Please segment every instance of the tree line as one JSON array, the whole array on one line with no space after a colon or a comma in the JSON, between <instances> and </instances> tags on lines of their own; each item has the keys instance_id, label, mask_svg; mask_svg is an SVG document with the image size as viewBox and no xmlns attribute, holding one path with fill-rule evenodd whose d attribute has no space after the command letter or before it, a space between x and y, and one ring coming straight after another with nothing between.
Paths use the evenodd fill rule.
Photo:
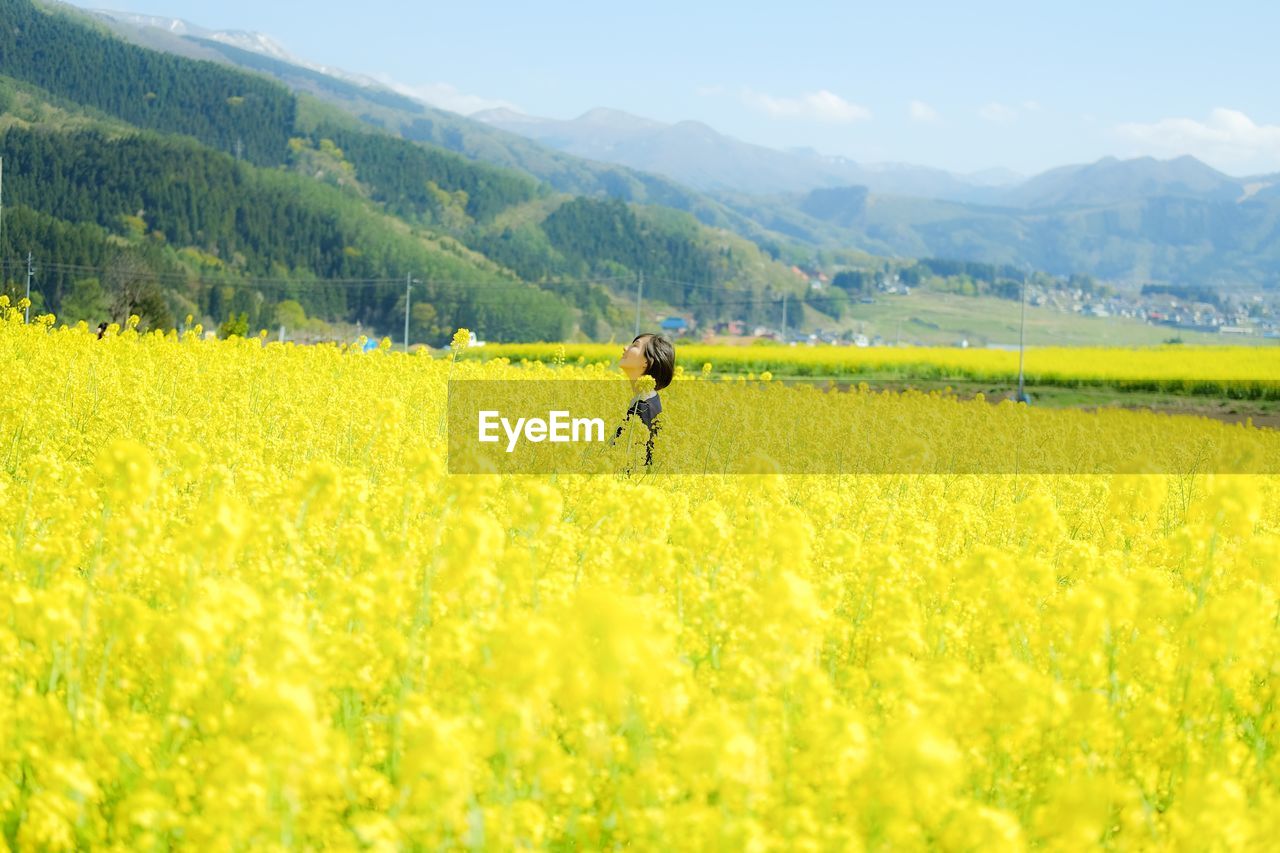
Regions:
<instances>
[{"instance_id":1,"label":"tree line","mask_svg":"<svg viewBox=\"0 0 1280 853\"><path fill-rule=\"evenodd\" d=\"M398 284L363 287L326 286L315 279L399 280L408 272L423 280L417 299L434 306L435 314L418 331L429 342L442 343L456 326L467 325L498 339L558 339L568 333L573 314L564 301L446 245L435 246L387 222L356 197L293 173L258 168L181 138L141 134L111 138L97 131L57 133L11 128L0 135L0 150L5 158L6 222L0 258L20 258L32 247L46 260L103 268L117 252L126 251L175 293L172 301L188 304L219 319L224 311L248 311L255 324L268 316L271 305L282 299L298 299L310 314L349 321L392 332L403 320L403 287ZM55 314L74 291L74 279L64 275L42 277L40 296ZM239 280L265 277L281 281L253 298ZM171 284L184 273L203 283L186 289ZM504 299L491 299L479 285L502 285Z\"/></svg>"}]
</instances>

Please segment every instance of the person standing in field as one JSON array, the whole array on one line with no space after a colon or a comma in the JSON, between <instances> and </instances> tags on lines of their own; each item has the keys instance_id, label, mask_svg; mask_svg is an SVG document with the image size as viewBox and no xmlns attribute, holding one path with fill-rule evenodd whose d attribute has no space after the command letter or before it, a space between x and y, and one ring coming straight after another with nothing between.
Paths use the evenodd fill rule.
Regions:
<instances>
[{"instance_id":1,"label":"person standing in field","mask_svg":"<svg viewBox=\"0 0 1280 853\"><path fill-rule=\"evenodd\" d=\"M658 392L670 384L674 375L675 363L674 347L671 341L662 334L646 332L636 336L628 347L624 348L619 365L628 378L635 395L627 409L623 425L618 426L614 440L621 436L625 425L634 414L649 430L649 437L646 443L645 466L651 465L653 441L659 427L657 420L663 408ZM640 391L641 376L651 376L654 381L653 390Z\"/></svg>"}]
</instances>

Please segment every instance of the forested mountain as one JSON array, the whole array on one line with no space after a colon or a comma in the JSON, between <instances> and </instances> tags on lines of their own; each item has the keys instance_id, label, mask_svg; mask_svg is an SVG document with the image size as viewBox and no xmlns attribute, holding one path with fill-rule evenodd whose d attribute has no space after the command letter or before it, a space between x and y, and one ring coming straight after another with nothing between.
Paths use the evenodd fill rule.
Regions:
<instances>
[{"instance_id":1,"label":"forested mountain","mask_svg":"<svg viewBox=\"0 0 1280 853\"><path fill-rule=\"evenodd\" d=\"M513 336L525 329L540 337L568 333L570 311L560 299L531 286L451 241L415 236L338 189L291 173L258 168L180 138L136 133L112 138L96 131L61 133L11 127L0 134L6 169L6 211L3 256L11 259L34 249L43 262L38 289L43 306L67 316L66 301L110 283L101 280L108 270L125 262L137 277L159 285L173 307L169 313L154 310L150 319L161 326L179 310L220 319L225 312L246 312L253 326L270 324L270 305L286 298L298 301L309 314L324 318L358 320L376 329L392 329L403 306L401 276L408 270L427 281L426 303L448 303L450 311L422 333L435 341L446 337L454 324L465 319ZM478 289L505 280L503 303L489 304ZM384 281L384 286L350 287L344 283L318 284L316 280Z\"/></svg>"},{"instance_id":2,"label":"forested mountain","mask_svg":"<svg viewBox=\"0 0 1280 853\"><path fill-rule=\"evenodd\" d=\"M995 196L1001 203L1036 209L1094 206L1133 202L1159 197L1234 202L1244 194L1244 181L1230 177L1188 155L1165 161L1144 157L1128 160L1107 157L1091 164L1062 167L1045 172Z\"/></svg>"},{"instance_id":3,"label":"forested mountain","mask_svg":"<svg viewBox=\"0 0 1280 853\"><path fill-rule=\"evenodd\" d=\"M0 37L0 148L5 168L5 215L0 254L11 293L22 274L19 259L31 250L42 264L33 296L39 308L74 320L139 311L158 326L190 313L219 321L245 312L249 326L271 325L278 302L296 302L307 315L362 324L382 334L402 330L405 276L419 278L410 332L417 339L439 344L463 324L493 339L561 339L574 333L609 336L630 312L616 306L615 293L630 300L638 275L650 274L649 299L689 300L686 285L738 289L799 286L786 270L739 237L706 229L686 214L574 199L526 174L491 166L370 127L261 77L214 63L158 53L120 41L72 14L48 11L23 0L0 0L7 26ZM41 59L58 56L56 73Z\"/></svg>"},{"instance_id":4,"label":"forested mountain","mask_svg":"<svg viewBox=\"0 0 1280 853\"><path fill-rule=\"evenodd\" d=\"M96 109L138 127L192 136L209 146L263 166L283 163L295 117L296 102L286 90L263 79L235 72L215 64L196 62L143 49L104 35L62 11L49 11L26 0L0 0L0 74L32 83L51 94Z\"/></svg>"}]
</instances>

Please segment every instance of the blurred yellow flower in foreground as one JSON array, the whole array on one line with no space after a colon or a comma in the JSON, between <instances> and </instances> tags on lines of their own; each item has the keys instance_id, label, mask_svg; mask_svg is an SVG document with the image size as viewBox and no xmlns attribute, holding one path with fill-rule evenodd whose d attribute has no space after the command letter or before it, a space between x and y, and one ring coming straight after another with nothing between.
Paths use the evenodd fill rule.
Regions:
<instances>
[{"instance_id":1,"label":"blurred yellow flower in foreground","mask_svg":"<svg viewBox=\"0 0 1280 853\"><path fill-rule=\"evenodd\" d=\"M443 417L448 379L540 375L502 362L430 361L393 351L373 360L338 347L126 333L101 340L87 330L24 325L10 315L0 326L0 352L12 391L0 403L0 836L11 849L297 848L976 849L1266 849L1280 833L1276 660L1280 660L1280 489L1270 476L780 475L768 458L744 476L447 476ZM955 400L904 396L902 417L942 417ZM804 392L772 381L758 391L792 407ZM557 368L565 378L601 377L600 368L572 360ZM795 443L847 441L817 429L786 437ZM1191 427L1171 417L1160 426L1173 443ZM855 390L831 403L855 408L869 401ZM990 410L998 420L1020 417L1011 405Z\"/></svg>"}]
</instances>

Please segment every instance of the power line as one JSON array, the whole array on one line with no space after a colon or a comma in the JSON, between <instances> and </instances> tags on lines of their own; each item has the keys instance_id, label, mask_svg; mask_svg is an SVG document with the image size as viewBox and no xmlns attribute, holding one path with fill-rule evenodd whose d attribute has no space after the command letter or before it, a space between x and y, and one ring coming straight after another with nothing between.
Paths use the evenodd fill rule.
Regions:
<instances>
[{"instance_id":1,"label":"power line","mask_svg":"<svg viewBox=\"0 0 1280 853\"><path fill-rule=\"evenodd\" d=\"M24 314L24 322L30 322L30 299L32 280L34 275L33 256L29 251L27 258L26 287L26 306Z\"/></svg>"},{"instance_id":2,"label":"power line","mask_svg":"<svg viewBox=\"0 0 1280 853\"><path fill-rule=\"evenodd\" d=\"M445 303L457 308L472 307L490 307L507 303L502 299L491 301L476 299L477 294L544 293L550 296L560 296L546 287L569 284L593 284L629 277L615 277L611 279L590 278L533 283L514 280L470 281L458 279L414 279L411 284L450 289L442 293L428 294L427 298L436 304ZM197 277L175 272L147 272L139 277L149 280L215 287L246 288L300 289L386 287L404 285L404 280L397 278L353 278L307 279L255 278L232 279ZM689 309L779 305L789 299L789 292L775 297L728 288L694 285L698 289L715 290L738 298L691 302L671 303L674 308ZM109 268L81 264L50 263L41 265L46 274L105 275ZM842 298L817 297L804 300L805 304L824 305L846 300ZM26 273L26 261L2 261L4 267Z\"/></svg>"},{"instance_id":3,"label":"power line","mask_svg":"<svg viewBox=\"0 0 1280 853\"><path fill-rule=\"evenodd\" d=\"M256 286L331 285L341 286L352 285L366 286L399 283L399 278L293 279L243 278L228 279L193 276L178 272L161 272L146 270L137 272L137 277L148 280L195 284L239 286L249 285ZM54 263L42 264L47 271L59 273L85 275L93 274L106 275L111 272L110 268L78 264Z\"/></svg>"},{"instance_id":4,"label":"power line","mask_svg":"<svg viewBox=\"0 0 1280 853\"><path fill-rule=\"evenodd\" d=\"M448 288L445 292L427 293L428 301L459 309L499 306L507 303L501 295L522 292L562 296L551 289L559 286L588 285L635 280L635 276L601 276L531 282L507 279L484 280L446 279L413 279L411 285L421 285L427 288ZM351 289L400 286L405 284L404 279L369 277L297 279L260 277L226 278L175 272L148 271L139 276L144 279L192 286L302 290L329 288ZM703 308L762 307L782 304L791 297L788 291L776 296L756 291L742 290L722 285L709 285L658 276L650 280L701 291L724 294L727 298L668 303L674 308L689 310ZM110 267L54 262L41 265L45 275L107 275ZM817 306L849 301L844 297L811 297L803 300L804 304ZM26 273L26 260L0 260L0 268ZM476 298L483 293L499 297L493 301Z\"/></svg>"},{"instance_id":5,"label":"power line","mask_svg":"<svg viewBox=\"0 0 1280 853\"><path fill-rule=\"evenodd\" d=\"M256 277L226 278L174 272L145 271L138 276L143 279L198 285L249 287L365 287L403 284L404 280L398 277L330 278L301 279ZM514 279L471 280L461 279L414 279L414 284L442 287L503 288L547 291L549 287L566 285L603 283L631 278L619 276L609 277L553 280L541 282L530 282ZM86 275L91 274L105 275L110 272L110 267L53 262L42 265L49 272ZM25 269L25 261L1 262L7 267Z\"/></svg>"},{"instance_id":6,"label":"power line","mask_svg":"<svg viewBox=\"0 0 1280 853\"><path fill-rule=\"evenodd\" d=\"M3 156L0 156L0 247L4 247L3 207Z\"/></svg>"},{"instance_id":7,"label":"power line","mask_svg":"<svg viewBox=\"0 0 1280 853\"><path fill-rule=\"evenodd\" d=\"M245 277L227 278L205 274L194 275L179 271L147 271L139 277L155 281L207 286L304 288L313 287L362 287L400 285L404 282L398 277L297 278ZM576 278L559 278L540 281L524 281L517 279L471 280L463 279L415 279L414 284L420 283L427 287L532 289L555 293L553 288L578 285L599 285L637 280L635 275L591 276ZM782 297L765 297L751 291L730 287L724 284L708 284L663 277L646 277L652 282L660 282L692 290L708 291L733 296L748 294L746 301L776 301ZM49 262L41 265L49 273L89 275L106 275L110 268L96 265ZM0 268L25 271L25 259L0 259ZM686 306L697 307L734 304L736 300L719 300Z\"/></svg>"}]
</instances>

